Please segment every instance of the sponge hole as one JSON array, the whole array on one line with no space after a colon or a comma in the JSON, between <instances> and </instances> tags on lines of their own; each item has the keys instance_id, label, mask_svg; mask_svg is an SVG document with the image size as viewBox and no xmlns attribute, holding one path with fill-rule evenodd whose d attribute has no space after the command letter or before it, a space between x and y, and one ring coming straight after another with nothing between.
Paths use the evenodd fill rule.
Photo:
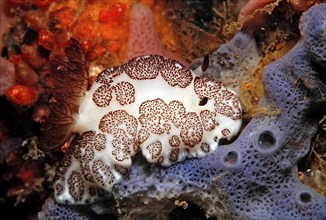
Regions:
<instances>
[{"instance_id":1,"label":"sponge hole","mask_svg":"<svg viewBox=\"0 0 326 220\"><path fill-rule=\"evenodd\" d=\"M240 156L239 152L235 151L229 151L224 157L223 161L226 166L233 166L238 165L240 160Z\"/></svg>"},{"instance_id":2,"label":"sponge hole","mask_svg":"<svg viewBox=\"0 0 326 220\"><path fill-rule=\"evenodd\" d=\"M296 196L297 203L302 210L306 210L311 208L312 202L312 198L313 200L311 192L307 191L301 191L297 193Z\"/></svg>"},{"instance_id":3,"label":"sponge hole","mask_svg":"<svg viewBox=\"0 0 326 220\"><path fill-rule=\"evenodd\" d=\"M301 192L299 195L300 201L303 203L310 203L312 199L312 197L310 193L308 192Z\"/></svg>"},{"instance_id":4,"label":"sponge hole","mask_svg":"<svg viewBox=\"0 0 326 220\"><path fill-rule=\"evenodd\" d=\"M265 131L261 133L258 138L258 142L259 146L263 149L269 149L275 146L276 142L276 140L272 132L266 131Z\"/></svg>"},{"instance_id":5,"label":"sponge hole","mask_svg":"<svg viewBox=\"0 0 326 220\"><path fill-rule=\"evenodd\" d=\"M273 132L266 130L265 130L255 135L254 145L256 149L260 151L260 153L265 154L269 154L274 152L278 147L277 141L276 137Z\"/></svg>"}]
</instances>

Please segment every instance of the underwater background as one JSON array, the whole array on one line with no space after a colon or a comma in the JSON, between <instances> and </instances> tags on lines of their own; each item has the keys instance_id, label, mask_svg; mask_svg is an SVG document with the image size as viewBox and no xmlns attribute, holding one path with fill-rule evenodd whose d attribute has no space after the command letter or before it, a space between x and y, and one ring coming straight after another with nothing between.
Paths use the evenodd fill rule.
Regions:
<instances>
[{"instance_id":1,"label":"underwater background","mask_svg":"<svg viewBox=\"0 0 326 220\"><path fill-rule=\"evenodd\" d=\"M48 0L1 0L0 123L0 210L12 219L326 219L326 106L325 102L326 30L326 3L321 0L281 0L247 1L241 0L193 1L117 0L109 1L87 0L74 1ZM62 84L58 85L51 65L56 57L63 57L70 38L76 39L82 47L88 74L87 85L89 89L99 74L107 68L119 67L135 57L147 54L156 54L173 59L193 71L201 67L201 74L222 82L238 95L242 108L242 124L239 134L230 140L220 140L218 149L203 158L190 158L167 167L149 163L138 153L132 160L133 164L126 179L116 185L110 195L96 203L80 205L65 205L55 202L53 195L53 185L56 171L62 167L62 160L73 140L73 135L63 142L57 141L58 149L50 151L41 147L40 139L54 131L45 132L43 127L53 113L51 105L59 88L67 92L76 87L76 82L68 77L59 79ZM68 116L59 121L66 124Z\"/></svg>"}]
</instances>

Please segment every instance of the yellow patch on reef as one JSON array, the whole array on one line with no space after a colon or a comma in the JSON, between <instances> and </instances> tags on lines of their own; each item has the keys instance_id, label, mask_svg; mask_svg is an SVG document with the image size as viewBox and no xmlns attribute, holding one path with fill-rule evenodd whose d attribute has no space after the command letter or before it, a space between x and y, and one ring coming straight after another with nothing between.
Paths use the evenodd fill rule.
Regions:
<instances>
[{"instance_id":1,"label":"yellow patch on reef","mask_svg":"<svg viewBox=\"0 0 326 220\"><path fill-rule=\"evenodd\" d=\"M182 207L183 209L187 209L188 207L188 203L185 201L179 200L175 200L175 204L174 202L175 206Z\"/></svg>"},{"instance_id":2,"label":"yellow patch on reef","mask_svg":"<svg viewBox=\"0 0 326 220\"><path fill-rule=\"evenodd\" d=\"M258 115L276 115L281 113L279 109L275 109L275 107L267 106L259 106L258 104L260 100L264 94L263 79L263 75L264 67L274 61L280 58L288 52L293 46L295 42L284 42L280 43L272 42L265 47L265 51L256 69L252 74L248 72L250 80L244 80L244 76L240 78L240 92L239 96L243 109L244 113L243 118L248 119Z\"/></svg>"}]
</instances>

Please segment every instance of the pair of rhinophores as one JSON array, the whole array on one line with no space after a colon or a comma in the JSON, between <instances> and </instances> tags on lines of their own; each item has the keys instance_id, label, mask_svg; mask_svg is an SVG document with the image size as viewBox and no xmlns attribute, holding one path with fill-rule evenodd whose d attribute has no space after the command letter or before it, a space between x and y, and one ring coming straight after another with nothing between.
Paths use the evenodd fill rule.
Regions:
<instances>
[{"instance_id":1,"label":"pair of rhinophores","mask_svg":"<svg viewBox=\"0 0 326 220\"><path fill-rule=\"evenodd\" d=\"M158 55L149 55L137 57L118 67L106 69L99 74L92 86L88 90L88 77L85 61L85 55L78 41L71 39L64 56L55 57L52 63L52 77L53 81L51 109L51 113L46 123L43 127L44 137L40 139L41 147L45 150L52 150L57 149L70 138L72 134L76 134L57 172L57 177L54 185L56 201L60 203L73 204L80 204L91 203L101 199L108 193L112 191L112 186L127 176L132 163L131 157L140 151L149 163L156 163L166 166L182 161L187 157L202 157L213 152L218 146L219 140L225 138L229 139L238 133L241 125L241 106L238 97L222 83L198 74L198 70L190 70L178 62ZM206 69L209 61L205 58L201 68Z\"/></svg>"}]
</instances>

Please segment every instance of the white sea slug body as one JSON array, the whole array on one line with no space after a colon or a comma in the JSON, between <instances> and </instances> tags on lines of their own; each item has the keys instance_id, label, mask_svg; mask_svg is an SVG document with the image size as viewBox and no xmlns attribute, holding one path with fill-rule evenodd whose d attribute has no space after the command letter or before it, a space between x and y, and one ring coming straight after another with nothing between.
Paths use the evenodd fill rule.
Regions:
<instances>
[{"instance_id":1,"label":"white sea slug body","mask_svg":"<svg viewBox=\"0 0 326 220\"><path fill-rule=\"evenodd\" d=\"M241 125L241 108L239 100L233 91L227 89L223 83L197 76L178 62L161 56L151 55L134 58L122 66L105 70L96 79L92 86L81 99L80 107L73 126L72 131L80 135L74 140L66 154L63 162L57 173L57 179L55 183L55 199L61 203L82 204L96 201L112 190L112 186L128 174L131 163L131 157L140 151L149 162L168 166L181 161L188 157L202 157L214 151L218 145L218 141L222 138L228 139L237 134Z\"/></svg>"}]
</instances>

